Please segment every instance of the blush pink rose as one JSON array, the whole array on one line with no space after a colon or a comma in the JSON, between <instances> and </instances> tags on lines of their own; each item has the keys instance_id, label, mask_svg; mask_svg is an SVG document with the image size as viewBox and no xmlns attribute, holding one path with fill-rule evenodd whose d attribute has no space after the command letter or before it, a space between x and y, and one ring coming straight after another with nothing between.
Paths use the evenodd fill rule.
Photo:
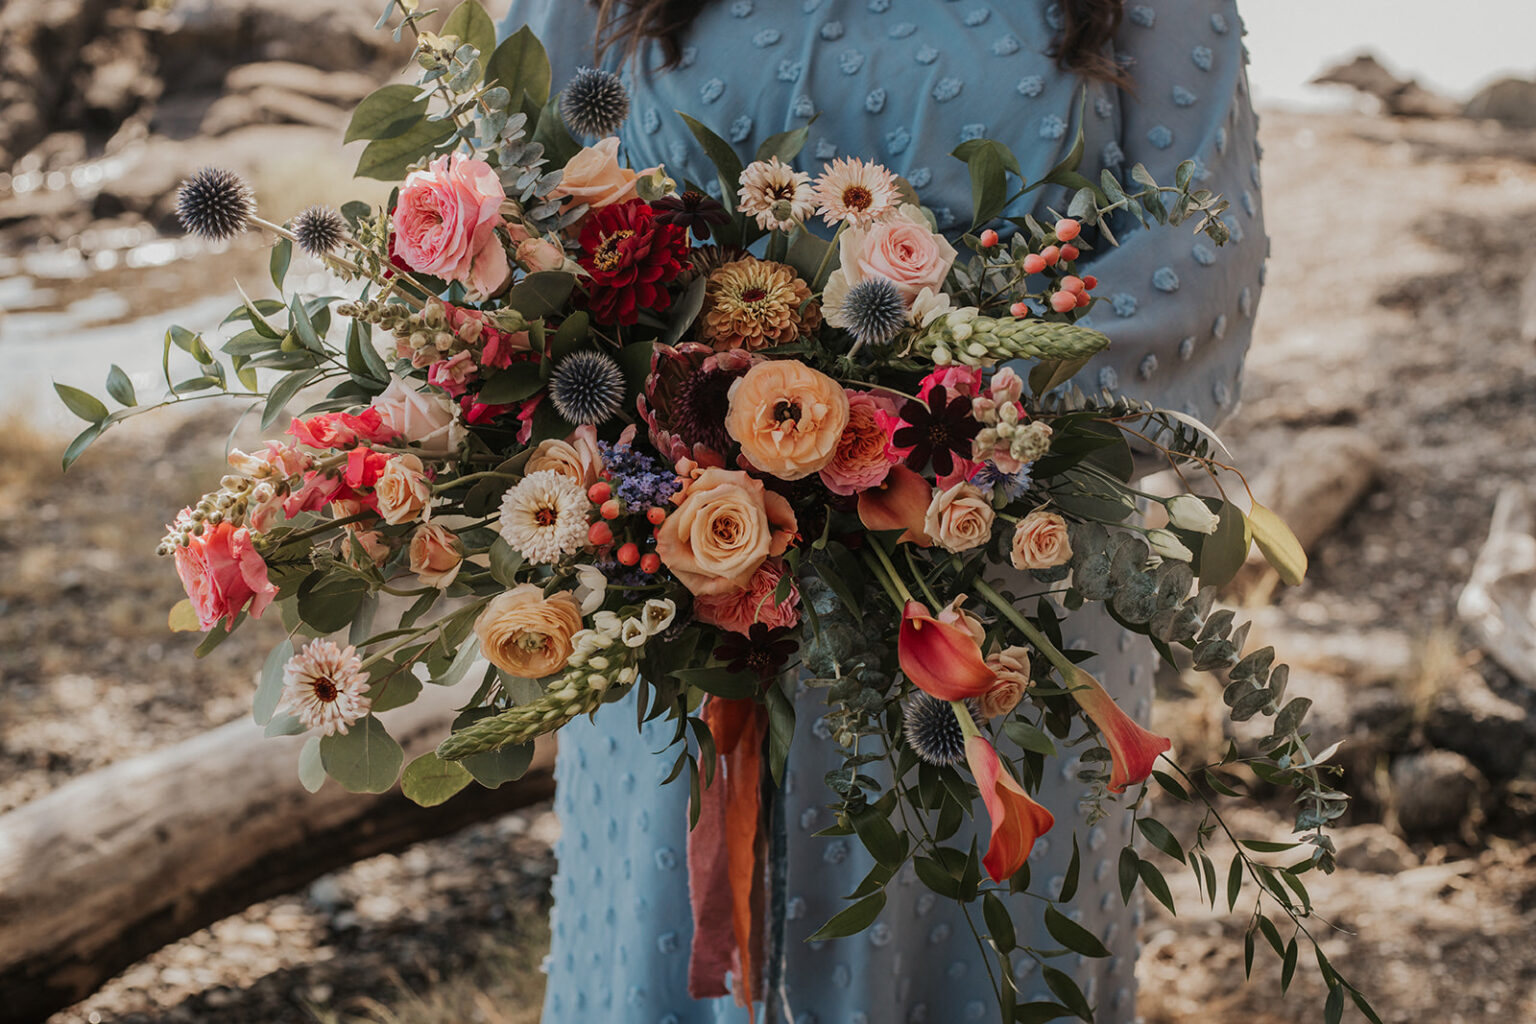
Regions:
<instances>
[{"instance_id":1,"label":"blush pink rose","mask_svg":"<svg viewBox=\"0 0 1536 1024\"><path fill-rule=\"evenodd\" d=\"M890 444L888 425L896 416L895 401L866 391L847 390L849 409L848 421L836 446L832 460L819 471L822 482L831 492L842 495L851 495L877 486L885 480L893 464L903 457Z\"/></svg>"},{"instance_id":2,"label":"blush pink rose","mask_svg":"<svg viewBox=\"0 0 1536 1024\"><path fill-rule=\"evenodd\" d=\"M472 297L481 300L498 291L510 278L511 270L504 247L495 232L505 224L499 209L507 197L494 170L486 162L455 153L433 160L427 170L414 172L405 179L392 219L394 231L393 251L410 269L465 284Z\"/></svg>"},{"instance_id":3,"label":"blush pink rose","mask_svg":"<svg viewBox=\"0 0 1536 1024\"><path fill-rule=\"evenodd\" d=\"M566 257L562 247L544 238L529 238L519 242L516 247L515 258L520 265L530 272L550 271L559 270L565 265Z\"/></svg>"},{"instance_id":4,"label":"blush pink rose","mask_svg":"<svg viewBox=\"0 0 1536 1024\"><path fill-rule=\"evenodd\" d=\"M267 566L252 544L250 531L226 521L204 527L202 534L191 536L189 545L175 548L174 558L177 571L197 615L201 629L206 631L223 620L227 631L241 611L248 610L253 618L258 618L277 594L277 588L269 581Z\"/></svg>"},{"instance_id":5,"label":"blush pink rose","mask_svg":"<svg viewBox=\"0 0 1536 1024\"><path fill-rule=\"evenodd\" d=\"M800 598L798 588L792 583L784 602L775 602L774 593L785 573L785 565L780 558L768 558L756 571L746 588L713 595L701 595L695 598L694 613L699 620L734 632L749 634L752 624L761 623L771 628L792 627L799 623L798 605Z\"/></svg>"},{"instance_id":6,"label":"blush pink rose","mask_svg":"<svg viewBox=\"0 0 1536 1024\"><path fill-rule=\"evenodd\" d=\"M940 290L957 255L955 248L941 235L933 231L917 207L907 203L893 216L866 229L854 257L863 278L883 277L891 281L910 303L922 289Z\"/></svg>"},{"instance_id":7,"label":"blush pink rose","mask_svg":"<svg viewBox=\"0 0 1536 1024\"><path fill-rule=\"evenodd\" d=\"M465 431L458 419L458 405L444 396L420 391L398 379L393 379L384 391L373 399L370 407L379 413L383 425L407 442L416 444L427 455L444 456L454 453L463 442Z\"/></svg>"}]
</instances>

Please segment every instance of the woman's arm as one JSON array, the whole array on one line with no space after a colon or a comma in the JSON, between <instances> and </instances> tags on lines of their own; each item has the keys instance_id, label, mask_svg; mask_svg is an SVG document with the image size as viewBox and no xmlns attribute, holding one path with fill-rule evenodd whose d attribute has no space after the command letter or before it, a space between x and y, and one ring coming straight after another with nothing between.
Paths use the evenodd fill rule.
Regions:
<instances>
[{"instance_id":1,"label":"woman's arm","mask_svg":"<svg viewBox=\"0 0 1536 1024\"><path fill-rule=\"evenodd\" d=\"M594 39L596 27L596 9L586 0L512 0L509 10L499 25L499 38L504 39L525 25L529 27L545 47L552 67L552 92L560 91L579 67L594 65Z\"/></svg>"},{"instance_id":2,"label":"woman's arm","mask_svg":"<svg viewBox=\"0 0 1536 1024\"><path fill-rule=\"evenodd\" d=\"M1134 91L1123 94L1119 150L1096 155L1125 181L1133 164L1143 163L1160 183L1172 185L1179 162L1190 157L1197 161L1197 185L1221 194L1231 205L1224 217L1232 238L1219 248L1205 236L1192 234L1193 225L1140 229L1126 217L1114 222L1121 246L1102 250L1090 264L1106 301L1096 306L1089 321L1112 335L1114 345L1077 378L1086 392L1105 387L1195 415L1214 425L1231 413L1237 402L1241 364L1250 341L1268 247L1261 210L1255 118L1248 89L1242 26L1234 0L1181 0L1155 3L1128 0L1125 20L1115 42L1116 52L1127 58Z\"/></svg>"}]
</instances>

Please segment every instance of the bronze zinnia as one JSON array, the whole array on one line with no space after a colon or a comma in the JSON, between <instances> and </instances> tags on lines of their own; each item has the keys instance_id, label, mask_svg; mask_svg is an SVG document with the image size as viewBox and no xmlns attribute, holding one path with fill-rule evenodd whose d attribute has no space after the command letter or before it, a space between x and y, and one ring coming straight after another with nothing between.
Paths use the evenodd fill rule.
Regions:
<instances>
[{"instance_id":1,"label":"bronze zinnia","mask_svg":"<svg viewBox=\"0 0 1536 1024\"><path fill-rule=\"evenodd\" d=\"M741 348L754 351L792 342L821 323L820 306L812 300L810 290L790 266L749 256L723 265L709 275L700 322L701 336L718 351Z\"/></svg>"}]
</instances>

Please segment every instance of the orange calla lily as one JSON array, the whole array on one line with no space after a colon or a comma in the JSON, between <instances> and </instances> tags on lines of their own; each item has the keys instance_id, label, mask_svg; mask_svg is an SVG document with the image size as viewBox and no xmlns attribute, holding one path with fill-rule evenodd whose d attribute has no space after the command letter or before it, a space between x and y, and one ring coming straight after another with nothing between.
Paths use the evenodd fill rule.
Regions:
<instances>
[{"instance_id":1,"label":"orange calla lily","mask_svg":"<svg viewBox=\"0 0 1536 1024\"><path fill-rule=\"evenodd\" d=\"M1001 882L1013 876L1025 863L1037 839L1053 827L1054 818L1050 811L1034 801L1004 766L994 747L979 734L967 737L965 750L968 764L975 778L991 822L990 841L982 862L989 876L995 881Z\"/></svg>"},{"instance_id":2,"label":"orange calla lily","mask_svg":"<svg viewBox=\"0 0 1536 1024\"><path fill-rule=\"evenodd\" d=\"M1092 675L1079 669L1072 672L1067 682L1076 701L1097 727L1112 755L1113 768L1108 788L1111 792L1120 793L1129 785L1137 784L1149 777L1158 757L1171 748L1171 740L1144 729L1125 713Z\"/></svg>"},{"instance_id":3,"label":"orange calla lily","mask_svg":"<svg viewBox=\"0 0 1536 1024\"><path fill-rule=\"evenodd\" d=\"M976 638L963 622L946 621L933 617L921 602L910 601L905 605L898 641L898 656L901 669L911 682L926 693L944 701L957 701L979 696L989 690L996 681L996 674L985 662Z\"/></svg>"},{"instance_id":4,"label":"orange calla lily","mask_svg":"<svg viewBox=\"0 0 1536 1024\"><path fill-rule=\"evenodd\" d=\"M903 529L900 542L911 542L923 547L931 546L932 540L923 530L926 512L932 500L933 487L922 475L898 463L892 466L884 482L858 494L858 513L865 527L872 531Z\"/></svg>"}]
</instances>

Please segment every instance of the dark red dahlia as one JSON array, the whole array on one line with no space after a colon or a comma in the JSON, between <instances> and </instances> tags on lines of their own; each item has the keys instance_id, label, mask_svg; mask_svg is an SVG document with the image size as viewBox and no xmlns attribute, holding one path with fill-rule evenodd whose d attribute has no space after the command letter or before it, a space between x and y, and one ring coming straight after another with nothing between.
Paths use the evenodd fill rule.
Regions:
<instances>
[{"instance_id":1,"label":"dark red dahlia","mask_svg":"<svg viewBox=\"0 0 1536 1024\"><path fill-rule=\"evenodd\" d=\"M665 286L679 275L688 256L687 230L680 226L658 222L654 210L642 200L637 199L595 210L588 217L579 238L583 254L578 262L591 276L587 283L589 311L598 323L631 325L637 321L639 309L662 310L670 305L670 296Z\"/></svg>"}]
</instances>

